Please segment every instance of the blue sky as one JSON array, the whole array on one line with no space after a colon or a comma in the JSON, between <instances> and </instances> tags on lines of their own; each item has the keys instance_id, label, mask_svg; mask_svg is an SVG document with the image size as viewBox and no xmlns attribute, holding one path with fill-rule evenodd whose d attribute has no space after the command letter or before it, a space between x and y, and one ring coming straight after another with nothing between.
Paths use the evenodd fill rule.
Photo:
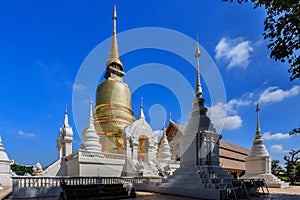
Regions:
<instances>
[{"instance_id":1,"label":"blue sky","mask_svg":"<svg viewBox=\"0 0 300 200\"><path fill-rule=\"evenodd\" d=\"M112 22L111 17L114 4L117 4L118 23L117 28L118 33L148 27L164 28L184 35L193 40L198 32L202 54L208 53L216 65L221 76L226 94L226 102L215 100L210 86L215 81L213 77L202 77L202 84L208 108L216 112L215 125L219 123L219 119L225 117L225 126L221 133L224 139L247 148L251 147L255 132L255 103L258 99L261 104L261 127L267 148L274 159L281 159L292 148L299 148L299 136L287 136L291 129L300 125L300 118L299 114L300 86L299 80L289 82L288 65L276 62L269 58L269 51L266 47L267 42L263 41L263 22L266 12L262 9L253 10L252 4L224 3L220 0L208 1L191 0L187 2L179 0L149 1L130 0L126 1L31 1L0 1L0 64L1 68L0 79L0 134L9 157L22 164L34 164L38 162L45 166L57 159L56 140L59 129L63 122L64 112L67 103L70 111L70 123L74 130L74 151L79 147L81 131L88 118L88 101L90 92L94 95L98 81L102 81L101 74L104 69L109 50L101 50L101 44L108 44L112 31ZM163 118L171 112L173 120L184 125L192 106L191 101L193 97L192 89L195 84L195 69L191 63L173 52L150 48L144 48L124 53L126 47L137 41L124 39L120 34L119 45L126 74L125 79L131 89L136 88L132 95L132 107L137 117L140 98L144 97L144 111L149 122L154 130L159 129L163 126ZM99 60L104 62L94 66L99 80L91 86L76 84L76 78L91 52L97 52L97 47L99 51ZM74 92L82 92L80 122L73 121ZM168 44L172 50L179 44L183 47L177 50L193 55L195 50L193 44L186 47L177 40ZM206 65L207 56L203 55L200 64L203 71L213 69ZM159 77L152 83L138 82L150 77ZM152 37L137 33L146 41ZM227 110L226 117L221 112L222 108ZM212 88L217 90L223 87L217 85ZM161 44L167 39L162 36ZM190 83L189 87L180 83Z\"/></svg>"}]
</instances>

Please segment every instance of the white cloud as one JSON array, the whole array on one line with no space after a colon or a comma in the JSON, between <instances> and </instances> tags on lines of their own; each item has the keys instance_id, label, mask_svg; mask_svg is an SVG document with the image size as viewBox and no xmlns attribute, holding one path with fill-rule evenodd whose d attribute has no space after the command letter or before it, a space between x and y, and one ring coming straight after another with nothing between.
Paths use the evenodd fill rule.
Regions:
<instances>
[{"instance_id":1,"label":"white cloud","mask_svg":"<svg viewBox=\"0 0 300 200\"><path fill-rule=\"evenodd\" d=\"M237 99L239 100L235 99L231 99L233 100L230 100L227 104L226 108L227 112L233 112L237 107L250 105L251 103L251 101L247 100Z\"/></svg>"},{"instance_id":2,"label":"white cloud","mask_svg":"<svg viewBox=\"0 0 300 200\"><path fill-rule=\"evenodd\" d=\"M87 87L85 85L81 84L74 84L73 87L73 89L78 91L85 90Z\"/></svg>"},{"instance_id":3,"label":"white cloud","mask_svg":"<svg viewBox=\"0 0 300 200\"><path fill-rule=\"evenodd\" d=\"M231 39L226 38L222 38L215 48L215 52L216 52L215 58L219 60L224 59L227 63L228 61L227 69L230 69L235 67L240 68L247 68L248 64L249 64L250 54L253 50L251 46L250 41L245 41L241 38Z\"/></svg>"},{"instance_id":4,"label":"white cloud","mask_svg":"<svg viewBox=\"0 0 300 200\"><path fill-rule=\"evenodd\" d=\"M240 116L236 115L232 116L226 116L225 120L224 129L225 130L234 130L240 128L242 126L242 122L243 122Z\"/></svg>"},{"instance_id":5,"label":"white cloud","mask_svg":"<svg viewBox=\"0 0 300 200\"><path fill-rule=\"evenodd\" d=\"M282 101L287 98L298 95L300 92L300 86L296 85L295 85L289 90L287 90L285 91L276 86L274 87L270 87L268 88L260 95L259 102L264 103L278 102Z\"/></svg>"},{"instance_id":6,"label":"white cloud","mask_svg":"<svg viewBox=\"0 0 300 200\"><path fill-rule=\"evenodd\" d=\"M283 148L282 145L279 145L275 144L277 145L273 145L270 147L270 151L275 153L282 152L283 152Z\"/></svg>"},{"instance_id":7,"label":"white cloud","mask_svg":"<svg viewBox=\"0 0 300 200\"><path fill-rule=\"evenodd\" d=\"M272 134L269 132L267 132L262 135L263 139L268 140L278 140L289 139L291 137L287 132L286 134L280 133Z\"/></svg>"},{"instance_id":8,"label":"white cloud","mask_svg":"<svg viewBox=\"0 0 300 200\"><path fill-rule=\"evenodd\" d=\"M269 79L266 79L263 83L263 85L267 85L269 83Z\"/></svg>"},{"instance_id":9,"label":"white cloud","mask_svg":"<svg viewBox=\"0 0 300 200\"><path fill-rule=\"evenodd\" d=\"M222 103L218 103L208 109L208 115L218 130L220 130L224 124L223 130L234 130L240 128L242 125L243 120L242 119L238 114L237 108L251 104L251 101L239 99L232 99L226 104Z\"/></svg>"},{"instance_id":10,"label":"white cloud","mask_svg":"<svg viewBox=\"0 0 300 200\"><path fill-rule=\"evenodd\" d=\"M25 133L24 131L20 130L19 129L18 133L20 136L31 137L35 137L35 134L31 133Z\"/></svg>"},{"instance_id":11,"label":"white cloud","mask_svg":"<svg viewBox=\"0 0 300 200\"><path fill-rule=\"evenodd\" d=\"M270 152L275 153L287 153L290 151L288 150L284 150L281 144L274 144L276 145L272 145L270 148Z\"/></svg>"}]
</instances>

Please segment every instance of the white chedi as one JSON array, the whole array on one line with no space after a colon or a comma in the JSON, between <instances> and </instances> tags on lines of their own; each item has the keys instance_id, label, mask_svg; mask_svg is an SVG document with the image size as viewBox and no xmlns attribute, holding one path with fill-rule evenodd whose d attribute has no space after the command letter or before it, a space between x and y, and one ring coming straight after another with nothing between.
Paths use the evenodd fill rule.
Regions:
<instances>
[{"instance_id":1,"label":"white chedi","mask_svg":"<svg viewBox=\"0 0 300 200\"><path fill-rule=\"evenodd\" d=\"M3 147L2 139L0 135L0 160L3 161L1 160L5 161L9 161L9 159L7 154L4 150L6 149Z\"/></svg>"},{"instance_id":2,"label":"white chedi","mask_svg":"<svg viewBox=\"0 0 300 200\"><path fill-rule=\"evenodd\" d=\"M260 109L258 104L257 103L256 110L257 114L256 125L256 132L252 147L251 148L249 153L248 158L253 157L262 156L269 156L269 154L264 144L264 142L261 134L259 118L259 113Z\"/></svg>"},{"instance_id":3,"label":"white chedi","mask_svg":"<svg viewBox=\"0 0 300 200\"><path fill-rule=\"evenodd\" d=\"M180 167L170 176L163 180L163 182L149 187L154 192L176 195L192 197L199 199L221 199L221 191L224 185L223 180L229 179L233 179L224 169L219 166L219 140L221 136L216 131L208 116L206 114L208 109L204 106L205 100L202 96L202 90L200 82L200 69L199 65L200 49L197 41L195 56L197 60L197 71L195 97L193 103L193 107L191 114L181 138L180 145ZM167 171L167 168L163 170Z\"/></svg>"},{"instance_id":4,"label":"white chedi","mask_svg":"<svg viewBox=\"0 0 300 200\"><path fill-rule=\"evenodd\" d=\"M81 149L83 149L93 151L102 151L102 147L100 143L99 142L99 137L96 132L94 123L94 119L93 115L92 106L93 102L91 100L90 102L90 109L89 122L88 127L84 130L82 134L82 138L83 142L81 144Z\"/></svg>"},{"instance_id":5,"label":"white chedi","mask_svg":"<svg viewBox=\"0 0 300 200\"><path fill-rule=\"evenodd\" d=\"M33 169L32 177L33 176L41 176L43 171L42 165L38 162L35 166L34 165L32 169Z\"/></svg>"},{"instance_id":6,"label":"white chedi","mask_svg":"<svg viewBox=\"0 0 300 200\"><path fill-rule=\"evenodd\" d=\"M69 124L68 116L68 112L67 108L66 108L64 120L64 123L60 129L59 133L61 137L65 140L68 140L72 141L73 139L73 132L72 128Z\"/></svg>"},{"instance_id":7,"label":"white chedi","mask_svg":"<svg viewBox=\"0 0 300 200\"><path fill-rule=\"evenodd\" d=\"M71 154L72 154L72 148L73 136L73 132L72 128L69 124L68 115L68 111L66 107L64 122L62 126L59 131L59 134L58 134L56 147L59 153L59 158L62 158Z\"/></svg>"},{"instance_id":8,"label":"white chedi","mask_svg":"<svg viewBox=\"0 0 300 200\"><path fill-rule=\"evenodd\" d=\"M11 186L12 183L10 171L10 161L6 152L5 153L5 148L3 146L2 139L0 135L0 182L2 186Z\"/></svg>"},{"instance_id":9,"label":"white chedi","mask_svg":"<svg viewBox=\"0 0 300 200\"><path fill-rule=\"evenodd\" d=\"M250 151L249 154L245 160L246 164L246 168L245 175L242 176L241 179L263 179L265 180L268 187L273 187L284 188L289 186L289 184L285 182L282 181L271 173L271 164L272 160L264 144L260 129L259 113L260 109L257 103L256 110L257 115L256 122L256 132L254 141Z\"/></svg>"},{"instance_id":10,"label":"white chedi","mask_svg":"<svg viewBox=\"0 0 300 200\"><path fill-rule=\"evenodd\" d=\"M159 148L158 154L157 156L158 160L165 160L170 161L172 155L170 151L170 147L168 142L167 137L165 133L165 130L164 133L162 137L162 143Z\"/></svg>"}]
</instances>

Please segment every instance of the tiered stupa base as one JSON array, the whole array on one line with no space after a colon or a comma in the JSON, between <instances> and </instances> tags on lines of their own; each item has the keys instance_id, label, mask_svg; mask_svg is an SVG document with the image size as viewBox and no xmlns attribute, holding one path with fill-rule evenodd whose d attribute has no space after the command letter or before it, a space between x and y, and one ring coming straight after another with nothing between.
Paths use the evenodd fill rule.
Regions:
<instances>
[{"instance_id":1,"label":"tiered stupa base","mask_svg":"<svg viewBox=\"0 0 300 200\"><path fill-rule=\"evenodd\" d=\"M0 174L0 180L1 186L12 186L12 180L11 175L7 173L1 174L1 171Z\"/></svg>"},{"instance_id":2,"label":"tiered stupa base","mask_svg":"<svg viewBox=\"0 0 300 200\"><path fill-rule=\"evenodd\" d=\"M233 179L233 176L227 174L227 172L222 168L218 166L182 166L176 170L173 175L170 176L166 179L161 184L148 186L147 189L154 192L176 195L198 198L205 199L220 199L221 190L225 189L227 185L228 180Z\"/></svg>"},{"instance_id":3,"label":"tiered stupa base","mask_svg":"<svg viewBox=\"0 0 300 200\"><path fill-rule=\"evenodd\" d=\"M246 174L240 178L243 179L264 179L267 185L267 187L274 188L284 188L289 187L289 183L282 181L278 178L272 174L268 173L264 174Z\"/></svg>"}]
</instances>

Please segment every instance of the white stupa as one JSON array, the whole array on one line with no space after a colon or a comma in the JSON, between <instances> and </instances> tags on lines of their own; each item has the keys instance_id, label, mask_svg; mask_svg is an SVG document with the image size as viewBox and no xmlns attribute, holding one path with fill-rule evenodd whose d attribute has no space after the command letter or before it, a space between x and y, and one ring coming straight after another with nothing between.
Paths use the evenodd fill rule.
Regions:
<instances>
[{"instance_id":1,"label":"white stupa","mask_svg":"<svg viewBox=\"0 0 300 200\"><path fill-rule=\"evenodd\" d=\"M41 176L43 171L43 167L42 166L39 162L34 166L33 166L32 170L33 168L32 176Z\"/></svg>"},{"instance_id":2,"label":"white stupa","mask_svg":"<svg viewBox=\"0 0 300 200\"><path fill-rule=\"evenodd\" d=\"M59 133L57 139L57 149L59 153L59 158L63 158L71 154L72 154L72 150L73 134L73 130L71 126L69 124L68 115L68 111L66 107L64 122L62 126L59 131Z\"/></svg>"},{"instance_id":3,"label":"white stupa","mask_svg":"<svg viewBox=\"0 0 300 200\"><path fill-rule=\"evenodd\" d=\"M224 180L233 179L233 176L228 175L225 169L221 168L219 165L219 140L221 139L221 135L217 133L209 117L206 116L207 108L204 106L205 100L202 96L202 89L200 83L200 76L199 63L200 51L198 41L197 43L195 56L197 60L197 67L196 84L195 97L193 101L193 107L191 111L191 116L183 133L180 144L180 166L173 174L163 181L163 183L152 186L151 185L147 187L148 190L163 193L205 199L220 199L221 191L225 187Z\"/></svg>"},{"instance_id":4,"label":"white stupa","mask_svg":"<svg viewBox=\"0 0 300 200\"><path fill-rule=\"evenodd\" d=\"M12 181L10 171L10 161L8 157L6 151L5 153L5 148L3 146L2 139L0 135L0 182L2 186L12 186Z\"/></svg>"},{"instance_id":5,"label":"white stupa","mask_svg":"<svg viewBox=\"0 0 300 200\"><path fill-rule=\"evenodd\" d=\"M102 147L99 141L99 137L96 132L94 122L93 112L92 105L93 103L91 99L90 102L90 108L89 123L87 128L83 131L82 138L83 142L81 144L81 149L83 149L91 151L96 151L100 152L102 151Z\"/></svg>"},{"instance_id":6,"label":"white stupa","mask_svg":"<svg viewBox=\"0 0 300 200\"><path fill-rule=\"evenodd\" d=\"M165 127L164 128L163 134L161 140L162 140L162 144L160 146L158 150L158 154L157 156L158 160L164 160L171 161L171 157L172 155L170 151L170 148L169 143L167 139Z\"/></svg>"},{"instance_id":7,"label":"white stupa","mask_svg":"<svg viewBox=\"0 0 300 200\"><path fill-rule=\"evenodd\" d=\"M259 106L257 103L256 110L257 114L256 125L256 132L254 141L248 156L247 157L245 161L246 161L246 170L245 175L242 176L241 179L264 179L266 182L268 187L284 188L289 186L289 184L285 182L282 181L271 173L271 162L272 160L263 142L263 140L262 136L260 132L259 110Z\"/></svg>"}]
</instances>

